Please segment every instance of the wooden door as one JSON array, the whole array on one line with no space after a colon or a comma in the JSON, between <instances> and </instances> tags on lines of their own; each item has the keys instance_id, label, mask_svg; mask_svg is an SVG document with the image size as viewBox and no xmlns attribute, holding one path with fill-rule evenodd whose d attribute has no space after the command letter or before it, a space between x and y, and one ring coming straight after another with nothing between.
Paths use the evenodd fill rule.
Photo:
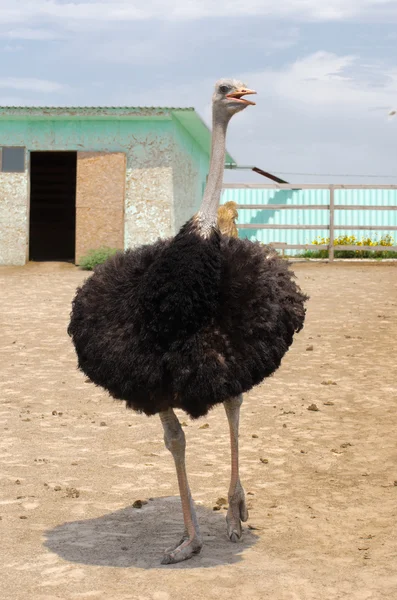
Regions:
<instances>
[{"instance_id":1,"label":"wooden door","mask_svg":"<svg viewBox=\"0 0 397 600\"><path fill-rule=\"evenodd\" d=\"M90 250L106 246L119 249L124 249L124 218L126 167L126 155L122 153L90 152L78 152L77 157L76 212L76 262Z\"/></svg>"}]
</instances>

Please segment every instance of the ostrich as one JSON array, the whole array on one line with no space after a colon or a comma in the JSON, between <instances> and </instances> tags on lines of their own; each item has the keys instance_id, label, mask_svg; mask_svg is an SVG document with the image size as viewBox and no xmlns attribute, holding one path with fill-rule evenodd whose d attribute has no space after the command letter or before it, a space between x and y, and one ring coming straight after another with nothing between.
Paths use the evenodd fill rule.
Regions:
<instances>
[{"instance_id":1,"label":"ostrich","mask_svg":"<svg viewBox=\"0 0 397 600\"><path fill-rule=\"evenodd\" d=\"M218 218L217 223L221 234L226 235L232 237L238 237L238 232L237 227L235 222L238 217L237 204L233 201L229 201L222 205L218 209Z\"/></svg>"},{"instance_id":2,"label":"ostrich","mask_svg":"<svg viewBox=\"0 0 397 600\"><path fill-rule=\"evenodd\" d=\"M306 297L296 284L286 262L261 244L221 235L217 226L217 215L223 179L226 130L231 117L254 103L243 97L255 93L239 81L223 79L217 82L213 96L213 126L210 167L206 188L199 211L182 227L175 237L121 252L96 268L93 275L76 291L68 331L75 346L79 367L91 381L107 390L115 398L125 401L128 408L150 415L159 414L164 431L164 440L174 459L179 487L185 530L181 541L166 550L161 564L170 564L185 560L200 552L202 541L185 467L185 436L174 409L182 409L193 419L203 416L215 405L223 403L229 424L231 445L231 477L228 495L229 505L226 518L228 538L235 543L242 535L241 522L248 518L244 492L239 475L238 442L239 417L243 394L275 371L292 342L294 333L303 327Z\"/></svg>"}]
</instances>

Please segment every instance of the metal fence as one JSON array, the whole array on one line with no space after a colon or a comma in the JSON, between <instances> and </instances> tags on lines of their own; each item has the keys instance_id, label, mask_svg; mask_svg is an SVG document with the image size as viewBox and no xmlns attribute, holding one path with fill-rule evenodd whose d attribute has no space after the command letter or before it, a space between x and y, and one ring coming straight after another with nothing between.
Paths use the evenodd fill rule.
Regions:
<instances>
[{"instance_id":1,"label":"metal fence","mask_svg":"<svg viewBox=\"0 0 397 600\"><path fill-rule=\"evenodd\" d=\"M397 251L397 246L375 245L371 246L341 245L334 246L335 233L339 231L349 235L355 235L373 232L392 235L397 231L397 185L327 185L309 184L305 185L281 184L225 184L222 201L235 200L239 211L238 227L241 235L252 234L259 240L263 231L271 232L273 239L260 239L276 248L284 250L328 250L330 260L334 259L335 250L374 251ZM305 231L312 235L322 233L324 237L329 237L329 244L302 243L302 240L292 239L281 241L288 231L300 232ZM284 222L283 213L289 216L290 222Z\"/></svg>"}]
</instances>

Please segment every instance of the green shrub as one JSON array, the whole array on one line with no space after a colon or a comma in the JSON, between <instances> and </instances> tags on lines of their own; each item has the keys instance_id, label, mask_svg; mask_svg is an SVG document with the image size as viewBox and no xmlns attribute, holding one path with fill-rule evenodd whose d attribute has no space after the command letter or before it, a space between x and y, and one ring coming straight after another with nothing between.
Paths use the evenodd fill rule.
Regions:
<instances>
[{"instance_id":1,"label":"green shrub","mask_svg":"<svg viewBox=\"0 0 397 600\"><path fill-rule=\"evenodd\" d=\"M113 248L105 247L101 247L101 248L89 250L86 255L80 258L79 263L80 268L84 270L93 270L96 266L105 262L109 258L118 252L118 250Z\"/></svg>"},{"instance_id":2,"label":"green shrub","mask_svg":"<svg viewBox=\"0 0 397 600\"><path fill-rule=\"evenodd\" d=\"M386 234L379 239L364 238L358 239L354 236L342 235L334 239L334 243L335 249L334 254L335 258L370 258L374 259L391 258L397 258L397 252L391 251L378 251L360 250L360 246L394 246L394 240L390 235ZM328 249L320 250L310 249L299 254L300 257L309 258L328 258ZM323 238L319 237L311 242L315 245L322 245L329 244L329 238ZM357 250L337 250L338 245L352 245L357 246Z\"/></svg>"}]
</instances>

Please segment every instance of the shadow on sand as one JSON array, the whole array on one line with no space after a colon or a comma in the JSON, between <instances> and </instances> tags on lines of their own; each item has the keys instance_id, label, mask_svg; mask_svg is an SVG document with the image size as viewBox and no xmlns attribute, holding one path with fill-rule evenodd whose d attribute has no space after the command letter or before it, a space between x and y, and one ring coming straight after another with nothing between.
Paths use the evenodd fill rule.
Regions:
<instances>
[{"instance_id":1,"label":"shadow on sand","mask_svg":"<svg viewBox=\"0 0 397 600\"><path fill-rule=\"evenodd\" d=\"M193 568L214 567L225 564L231 564L241 561L243 551L255 544L258 537L245 526L242 540L237 543L231 543L226 536L225 510L215 512L201 506L196 507L204 543L201 554L187 561L173 565L161 566L161 561L164 549L179 541L182 535L183 527L180 501L179 497L153 498L140 509L130 507L93 519L75 521L60 525L46 532L45 546L65 560L79 564L116 567L135 567L145 569L160 568Z\"/></svg>"}]
</instances>

